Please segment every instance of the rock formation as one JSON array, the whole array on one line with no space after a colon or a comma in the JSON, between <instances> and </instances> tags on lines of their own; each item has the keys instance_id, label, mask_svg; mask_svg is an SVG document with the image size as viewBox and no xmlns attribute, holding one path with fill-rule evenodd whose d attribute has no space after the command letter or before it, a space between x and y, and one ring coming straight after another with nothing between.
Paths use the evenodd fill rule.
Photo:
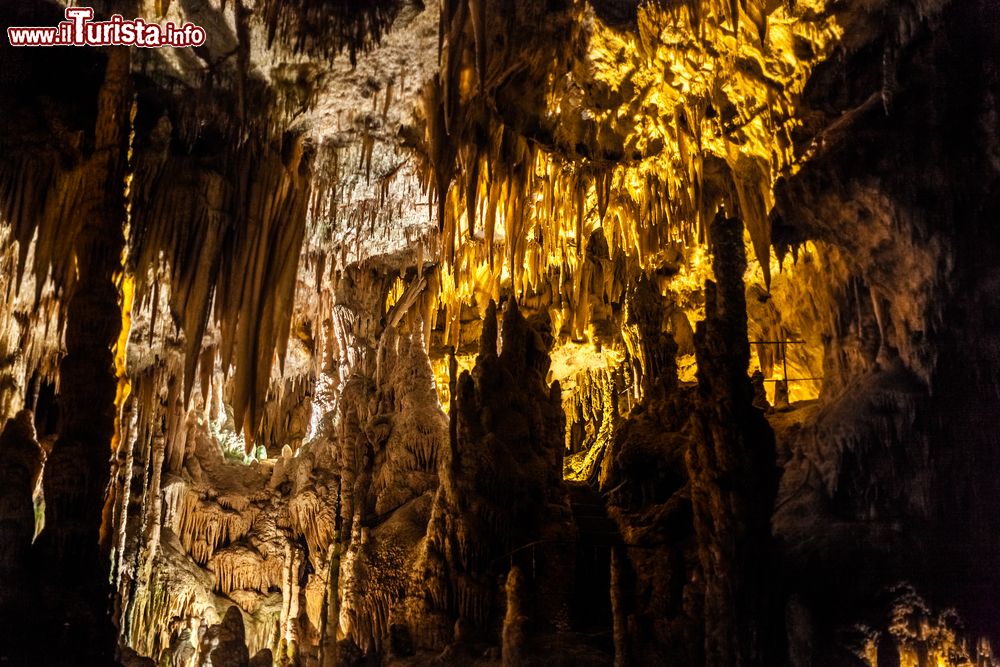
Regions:
<instances>
[{"instance_id":1,"label":"rock formation","mask_svg":"<svg viewBox=\"0 0 1000 667\"><path fill-rule=\"evenodd\" d=\"M0 626L0 662L18 665L720 665L993 665L1000 635L998 591L1000 355L996 220L1000 212L1000 18L991 0L684 0L378 0L374 1L94 0L95 18L203 27L206 42L194 47L14 46L21 26L57 26L69 1L27 0L0 5L0 137Z\"/></svg>"}]
</instances>

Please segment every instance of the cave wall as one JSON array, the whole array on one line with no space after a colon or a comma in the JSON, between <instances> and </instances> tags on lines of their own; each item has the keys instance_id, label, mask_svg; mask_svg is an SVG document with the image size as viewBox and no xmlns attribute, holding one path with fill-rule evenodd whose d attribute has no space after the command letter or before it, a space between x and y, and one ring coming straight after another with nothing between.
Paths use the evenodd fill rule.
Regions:
<instances>
[{"instance_id":1,"label":"cave wall","mask_svg":"<svg viewBox=\"0 0 1000 667\"><path fill-rule=\"evenodd\" d=\"M828 593L857 601L858 588L879 588L889 577L918 577L931 599L965 607L973 632L991 633L993 574L983 569L983 554L990 553L995 485L988 474L995 449L985 415L993 413L994 393L979 382L996 365L992 330L984 321L995 308L986 261L994 253L993 235L984 229L995 216L996 135L991 119L997 82L995 53L988 46L997 27L995 12L979 2L945 6L928 18L899 7L900 31L852 51L818 71L806 97L812 118L839 118L814 140L815 153L797 176L777 185L776 236L795 244L806 238L831 244L840 256L839 288L834 294L834 328L826 347L823 405L789 436L790 452L775 528L787 536L794 564L836 562L819 552L842 553L842 565L827 571ZM805 533L826 532L823 543L806 546ZM869 56L879 47L888 55L880 67ZM802 578L798 585L813 594L823 587ZM802 511L822 511L804 525ZM864 564L860 587L855 564ZM979 580L971 588L960 580Z\"/></svg>"}]
</instances>

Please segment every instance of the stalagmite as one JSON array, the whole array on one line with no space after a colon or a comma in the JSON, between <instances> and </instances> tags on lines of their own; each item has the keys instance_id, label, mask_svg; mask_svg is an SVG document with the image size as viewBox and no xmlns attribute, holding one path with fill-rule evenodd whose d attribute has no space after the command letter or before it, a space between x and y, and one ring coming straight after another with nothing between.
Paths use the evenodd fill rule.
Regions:
<instances>
[{"instance_id":1,"label":"stalagmite","mask_svg":"<svg viewBox=\"0 0 1000 667\"><path fill-rule=\"evenodd\" d=\"M111 660L115 642L110 616L106 552L100 547L99 538L105 491L109 477L108 453L114 432L116 379L112 349L122 325L114 274L120 271L124 238L122 228L126 218L125 185L131 96L130 57L127 51L109 51L104 77L97 99L97 115L93 130L94 152L78 171L83 193L73 212L79 226L73 243L77 276L68 302L66 320L66 354L60 365L60 435L47 461L43 484L46 510L45 529L33 547L35 566L46 575L42 589L42 619L37 629L65 650L65 656L101 662Z\"/></svg>"},{"instance_id":2,"label":"stalagmite","mask_svg":"<svg viewBox=\"0 0 1000 667\"><path fill-rule=\"evenodd\" d=\"M527 619L521 607L522 603L520 597L523 593L522 589L524 576L517 566L511 568L507 575L505 584L506 604L506 611L503 628L502 664L506 667L519 667L525 663L525 657L521 654L526 644Z\"/></svg>"},{"instance_id":3,"label":"stalagmite","mask_svg":"<svg viewBox=\"0 0 1000 667\"><path fill-rule=\"evenodd\" d=\"M747 372L750 351L746 333L746 311L743 275L746 264L741 221L718 215L709 228L716 282L706 283L706 319L698 324L694 340L699 363L698 378L702 404L696 420L696 440L687 455L695 529L699 539L699 556L705 581L705 657L710 664L770 665L783 650L776 613L770 520L776 491L777 473L774 462L774 435L760 411L752 405L752 391Z\"/></svg>"},{"instance_id":4,"label":"stalagmite","mask_svg":"<svg viewBox=\"0 0 1000 667\"><path fill-rule=\"evenodd\" d=\"M549 502L559 505L563 416L557 394L543 385L549 359L539 334L527 324L512 301L503 315L503 351L497 353L496 305L490 305L474 374L463 373L457 384L452 415L457 422L451 454L442 468L442 486L435 500L428 536L427 562L444 565L430 585L438 609L481 631L496 613L498 605L487 582L490 576L512 552L519 552L518 562L528 554L519 553L520 547L550 530L543 519L527 520L527 513L517 508L530 497L540 502L550 493L555 495ZM517 419L502 426L492 418L504 403L517 406ZM514 377L526 377L531 398L513 390ZM556 491L548 490L536 480L554 480ZM462 514L462 506L476 507L476 518ZM527 475L513 462L517 460L536 475Z\"/></svg>"},{"instance_id":5,"label":"stalagmite","mask_svg":"<svg viewBox=\"0 0 1000 667\"><path fill-rule=\"evenodd\" d=\"M31 412L23 411L7 421L0 436L0 470L4 484L0 502L0 576L5 582L0 593L0 618L7 629L3 643L4 654L26 660L31 648L21 644L29 629L28 625L38 619L26 618L23 611L33 589L33 574L29 568L31 544L35 535L35 509L32 502L33 492L42 470L42 451L36 441Z\"/></svg>"}]
</instances>

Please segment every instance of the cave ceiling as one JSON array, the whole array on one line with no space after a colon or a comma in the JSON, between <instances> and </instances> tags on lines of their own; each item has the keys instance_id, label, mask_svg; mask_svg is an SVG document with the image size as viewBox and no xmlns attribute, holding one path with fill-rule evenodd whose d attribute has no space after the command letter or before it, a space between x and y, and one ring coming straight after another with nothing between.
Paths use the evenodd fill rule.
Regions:
<instances>
[{"instance_id":1,"label":"cave ceiling","mask_svg":"<svg viewBox=\"0 0 1000 667\"><path fill-rule=\"evenodd\" d=\"M557 337L578 342L603 335L620 343L620 322L591 323L589 303L595 294L618 311L627 283L643 272L699 282L706 224L720 207L743 217L766 291L772 279L772 186L779 177L794 174L823 121L820 111L799 112L800 98L814 68L832 55L883 40L887 51L907 36L874 33L870 17L900 12L900 33L936 8L802 2L446 3L439 8L415 2L342 3L214 3L193 1L142 3L136 8L150 19L199 22L214 36L200 49L141 50L132 61L136 77L130 192L129 272L134 275L137 309L169 310L146 317L152 326L172 317L183 340L185 395L191 394L199 364L216 364L236 378L235 417L251 435L259 424L273 370L287 357L288 329L320 328L319 302L303 284L335 292L338 268L371 259L406 279L406 268L434 264L422 315L429 339L438 327L441 347L462 346L461 310L484 308L503 294L541 296ZM36 152L30 132L7 137L7 217L19 242L18 273L30 262L37 301L47 288L57 297L72 288L73 273L58 245L74 236L73 200L43 200L46 182L73 178L71 166L87 157L86 132L65 127L83 118L53 104L48 90L38 96L63 142ZM28 213L44 207L53 223L40 227ZM288 248L266 260L262 248Z\"/></svg>"}]
</instances>

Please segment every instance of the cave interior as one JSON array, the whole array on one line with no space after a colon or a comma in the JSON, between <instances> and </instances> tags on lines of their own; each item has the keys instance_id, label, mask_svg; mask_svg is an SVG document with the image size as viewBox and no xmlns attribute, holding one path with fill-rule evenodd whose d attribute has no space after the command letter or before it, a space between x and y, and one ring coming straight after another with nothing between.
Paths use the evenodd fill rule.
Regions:
<instances>
[{"instance_id":1,"label":"cave interior","mask_svg":"<svg viewBox=\"0 0 1000 667\"><path fill-rule=\"evenodd\" d=\"M986 667L1000 662L1000 477L1000 5L981 0L92 0L96 21L114 16L204 28L203 44L171 48L0 45L0 665L120 665L125 667L454 666ZM71 1L0 0L1 26L56 26Z\"/></svg>"}]
</instances>

